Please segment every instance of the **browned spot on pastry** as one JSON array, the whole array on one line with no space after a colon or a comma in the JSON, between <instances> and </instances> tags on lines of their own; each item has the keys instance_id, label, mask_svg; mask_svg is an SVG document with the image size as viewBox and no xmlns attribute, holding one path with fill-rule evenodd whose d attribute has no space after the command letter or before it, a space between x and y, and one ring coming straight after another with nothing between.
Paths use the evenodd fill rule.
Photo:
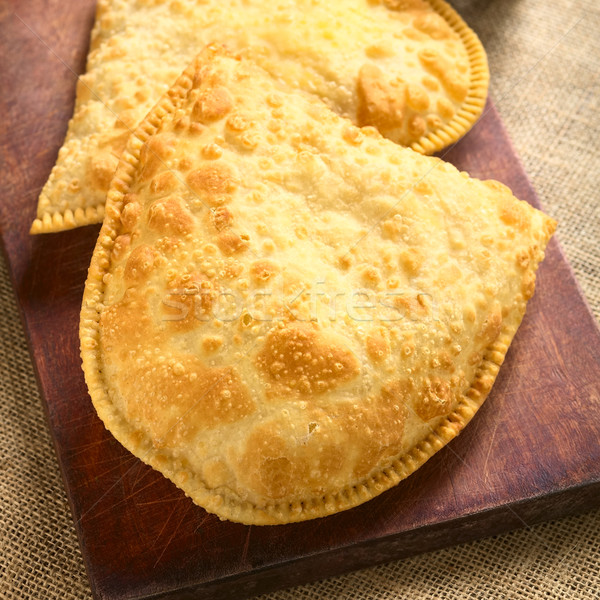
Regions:
<instances>
[{"instance_id":1,"label":"browned spot on pastry","mask_svg":"<svg viewBox=\"0 0 600 600\"><path fill-rule=\"evenodd\" d=\"M342 135L344 140L353 145L359 145L362 141L363 137L361 132L359 128L354 126L350 125L343 128Z\"/></svg>"},{"instance_id":2,"label":"browned spot on pastry","mask_svg":"<svg viewBox=\"0 0 600 600\"><path fill-rule=\"evenodd\" d=\"M523 270L527 269L530 263L531 257L531 253L529 249L524 249L517 252L516 261L518 266Z\"/></svg>"},{"instance_id":3,"label":"browned spot on pastry","mask_svg":"<svg viewBox=\"0 0 600 600\"><path fill-rule=\"evenodd\" d=\"M116 355L119 360L125 360L130 350L143 347L148 341L152 339L151 324L147 302L138 298L133 294L127 292L121 301L107 308L101 313L100 322L103 334L102 338L103 350L111 356Z\"/></svg>"},{"instance_id":4,"label":"browned spot on pastry","mask_svg":"<svg viewBox=\"0 0 600 600\"><path fill-rule=\"evenodd\" d=\"M415 350L415 345L414 341L410 340L406 340L408 341L403 342L401 346L401 357L406 358L407 358L412 355Z\"/></svg>"},{"instance_id":5,"label":"browned spot on pastry","mask_svg":"<svg viewBox=\"0 0 600 600\"><path fill-rule=\"evenodd\" d=\"M389 239L396 241L402 237L408 231L408 227L403 221L401 215L395 215L394 217L386 220L382 223L382 234L384 238Z\"/></svg>"},{"instance_id":6,"label":"browned spot on pastry","mask_svg":"<svg viewBox=\"0 0 600 600\"><path fill-rule=\"evenodd\" d=\"M118 164L118 159L111 155L105 155L105 156L93 158L91 160L91 176L92 184L98 189L102 191L107 191Z\"/></svg>"},{"instance_id":7,"label":"browned spot on pastry","mask_svg":"<svg viewBox=\"0 0 600 600\"><path fill-rule=\"evenodd\" d=\"M122 230L124 232L132 232L138 221L142 210L140 205L138 196L132 193L124 195L124 205L121 211L120 220L121 218Z\"/></svg>"},{"instance_id":8,"label":"browned spot on pastry","mask_svg":"<svg viewBox=\"0 0 600 600\"><path fill-rule=\"evenodd\" d=\"M454 360L450 353L444 350L439 352L439 354L431 360L431 364L432 368L440 368L444 370L449 373L453 373L455 370L455 365Z\"/></svg>"},{"instance_id":9,"label":"browned spot on pastry","mask_svg":"<svg viewBox=\"0 0 600 600\"><path fill-rule=\"evenodd\" d=\"M442 97L437 100L437 109L441 117L446 120L450 120L454 115L456 111L454 105L447 99Z\"/></svg>"},{"instance_id":10,"label":"browned spot on pastry","mask_svg":"<svg viewBox=\"0 0 600 600\"><path fill-rule=\"evenodd\" d=\"M429 195L433 193L433 188L431 184L425 180L420 180L413 186L413 190L418 193L425 195Z\"/></svg>"},{"instance_id":11,"label":"browned spot on pastry","mask_svg":"<svg viewBox=\"0 0 600 600\"><path fill-rule=\"evenodd\" d=\"M203 350L207 353L213 353L217 351L223 344L223 340L222 336L214 335L206 335L202 340L202 346Z\"/></svg>"},{"instance_id":12,"label":"browned spot on pastry","mask_svg":"<svg viewBox=\"0 0 600 600\"><path fill-rule=\"evenodd\" d=\"M295 497L304 494L318 495L337 490L346 483L345 472L351 468L355 480L364 478L390 457L398 455L401 451L406 411L405 403L387 392L375 397L363 398L360 403L343 402L326 412L318 408L307 411L301 424L287 416L265 423L256 429L248 439L238 464L238 476L245 486L266 498L273 499ZM356 447L356 458L350 457L346 451L349 443Z\"/></svg>"},{"instance_id":13,"label":"browned spot on pastry","mask_svg":"<svg viewBox=\"0 0 600 600\"><path fill-rule=\"evenodd\" d=\"M127 284L132 285L138 284L144 281L152 271L157 254L153 248L147 245L140 245L132 251L127 261L124 272L124 277Z\"/></svg>"},{"instance_id":14,"label":"browned spot on pastry","mask_svg":"<svg viewBox=\"0 0 600 600\"><path fill-rule=\"evenodd\" d=\"M229 116L226 122L226 127L230 130L234 132L240 132L244 131L250 127L250 122L247 117L237 111Z\"/></svg>"},{"instance_id":15,"label":"browned spot on pastry","mask_svg":"<svg viewBox=\"0 0 600 600\"><path fill-rule=\"evenodd\" d=\"M366 336L366 348L368 356L374 361L378 362L383 360L389 356L391 349L389 341L383 331L379 330L375 330Z\"/></svg>"},{"instance_id":16,"label":"browned spot on pastry","mask_svg":"<svg viewBox=\"0 0 600 600\"><path fill-rule=\"evenodd\" d=\"M425 89L417 84L409 84L406 89L406 100L409 107L417 111L424 111L429 107L430 101L429 97Z\"/></svg>"},{"instance_id":17,"label":"browned spot on pastry","mask_svg":"<svg viewBox=\"0 0 600 600\"><path fill-rule=\"evenodd\" d=\"M300 470L299 467L302 463L298 461L293 465L289 459L283 456L277 457L267 457L263 458L259 472L260 481L262 485L264 493L270 498L282 498L289 494L290 487L293 489L293 482L296 476L305 477L306 468ZM270 441L272 447L276 448L275 441L272 437Z\"/></svg>"},{"instance_id":18,"label":"browned spot on pastry","mask_svg":"<svg viewBox=\"0 0 600 600\"><path fill-rule=\"evenodd\" d=\"M402 31L402 36L407 40L411 40L419 42L426 42L427 38L426 34L423 33L412 27L405 27Z\"/></svg>"},{"instance_id":19,"label":"browned spot on pastry","mask_svg":"<svg viewBox=\"0 0 600 600\"><path fill-rule=\"evenodd\" d=\"M396 309L400 318L407 318L413 320L421 319L429 315L431 311L429 305L428 298L424 295L413 296L408 294L399 293L399 294L390 296L390 305Z\"/></svg>"},{"instance_id":20,"label":"browned spot on pastry","mask_svg":"<svg viewBox=\"0 0 600 600\"><path fill-rule=\"evenodd\" d=\"M281 329L273 329L269 334L263 348L257 358L258 367L272 380L283 385L287 390L307 394L321 393L333 389L343 383L352 379L358 375L360 366L354 354L338 341L329 339L326 335L307 325L298 323L289 325Z\"/></svg>"},{"instance_id":21,"label":"browned spot on pastry","mask_svg":"<svg viewBox=\"0 0 600 600\"><path fill-rule=\"evenodd\" d=\"M445 415L450 412L455 396L455 394L449 382L437 377L429 377L424 380L421 389L417 390L414 399L414 408L417 414L423 421L427 421L433 418Z\"/></svg>"},{"instance_id":22,"label":"browned spot on pastry","mask_svg":"<svg viewBox=\"0 0 600 600\"><path fill-rule=\"evenodd\" d=\"M483 395L486 395L490 390L494 382L494 377L489 373L483 372L475 380L472 385L472 389L478 392Z\"/></svg>"},{"instance_id":23,"label":"browned spot on pastry","mask_svg":"<svg viewBox=\"0 0 600 600\"><path fill-rule=\"evenodd\" d=\"M150 365L142 358L130 369L121 369L118 378L128 400L125 413L130 423L140 420L145 424L155 447L175 447L192 441L198 432L235 422L255 411L255 404L233 367L209 368L196 357L186 355Z\"/></svg>"},{"instance_id":24,"label":"browned spot on pastry","mask_svg":"<svg viewBox=\"0 0 600 600\"><path fill-rule=\"evenodd\" d=\"M262 259L264 260L255 261L250 267L250 275L257 284L265 283L279 271L279 269L277 265L271 261Z\"/></svg>"},{"instance_id":25,"label":"browned spot on pastry","mask_svg":"<svg viewBox=\"0 0 600 600\"><path fill-rule=\"evenodd\" d=\"M164 171L153 178L150 184L150 191L156 195L164 195L174 190L177 186L177 177L170 171Z\"/></svg>"},{"instance_id":26,"label":"browned spot on pastry","mask_svg":"<svg viewBox=\"0 0 600 600\"><path fill-rule=\"evenodd\" d=\"M521 291L525 300L529 300L533 295L535 288L535 272L527 271L523 276Z\"/></svg>"},{"instance_id":27,"label":"browned spot on pastry","mask_svg":"<svg viewBox=\"0 0 600 600\"><path fill-rule=\"evenodd\" d=\"M191 122L188 127L190 134L194 135L198 135L202 134L205 130L204 126L197 122Z\"/></svg>"},{"instance_id":28,"label":"browned spot on pastry","mask_svg":"<svg viewBox=\"0 0 600 600\"><path fill-rule=\"evenodd\" d=\"M184 130L189 128L190 122L189 117L185 116L178 118L174 121L174 129L177 131Z\"/></svg>"},{"instance_id":29,"label":"browned spot on pastry","mask_svg":"<svg viewBox=\"0 0 600 600\"><path fill-rule=\"evenodd\" d=\"M189 157L183 157L178 161L177 166L178 170L183 172L187 171L191 168L193 163Z\"/></svg>"},{"instance_id":30,"label":"browned spot on pastry","mask_svg":"<svg viewBox=\"0 0 600 600\"><path fill-rule=\"evenodd\" d=\"M408 122L408 131L413 138L418 138L425 134L426 130L426 121L422 116L418 115L413 115Z\"/></svg>"},{"instance_id":31,"label":"browned spot on pastry","mask_svg":"<svg viewBox=\"0 0 600 600\"><path fill-rule=\"evenodd\" d=\"M202 93L194 105L192 113L192 119L206 123L218 120L224 117L233 108L233 98L227 89L223 87L215 87Z\"/></svg>"},{"instance_id":32,"label":"browned spot on pastry","mask_svg":"<svg viewBox=\"0 0 600 600\"><path fill-rule=\"evenodd\" d=\"M339 266L342 270L346 270L349 269L353 262L353 257L347 252L343 254L338 256L337 261L337 262Z\"/></svg>"},{"instance_id":33,"label":"browned spot on pastry","mask_svg":"<svg viewBox=\"0 0 600 600\"><path fill-rule=\"evenodd\" d=\"M194 219L191 213L184 205L183 201L178 196L172 196L155 201L150 208L148 212L148 226L152 229L164 235L182 235L188 233L193 230L194 224Z\"/></svg>"},{"instance_id":34,"label":"browned spot on pastry","mask_svg":"<svg viewBox=\"0 0 600 600\"><path fill-rule=\"evenodd\" d=\"M373 64L367 63L361 67L358 75L357 94L358 100L357 119L360 126L370 125L382 130L387 130L401 126L404 115L404 90L388 81L382 70Z\"/></svg>"},{"instance_id":35,"label":"browned spot on pastry","mask_svg":"<svg viewBox=\"0 0 600 600\"><path fill-rule=\"evenodd\" d=\"M375 266L370 265L363 268L360 272L361 279L364 284L371 287L376 286L381 280L381 273Z\"/></svg>"},{"instance_id":36,"label":"browned spot on pastry","mask_svg":"<svg viewBox=\"0 0 600 600\"><path fill-rule=\"evenodd\" d=\"M218 232L222 231L230 226L233 220L233 216L231 212L225 207L219 207L211 210L210 215L211 221L214 227Z\"/></svg>"},{"instance_id":37,"label":"browned spot on pastry","mask_svg":"<svg viewBox=\"0 0 600 600\"><path fill-rule=\"evenodd\" d=\"M432 48L425 48L418 53L420 62L427 70L438 78L451 97L458 102L462 102L466 96L468 89L468 77L459 73L448 59Z\"/></svg>"},{"instance_id":38,"label":"browned spot on pastry","mask_svg":"<svg viewBox=\"0 0 600 600\"><path fill-rule=\"evenodd\" d=\"M426 12L415 17L413 21L413 26L417 29L428 35L433 39L438 40L446 39L453 37L453 33L447 22L441 16L434 12Z\"/></svg>"},{"instance_id":39,"label":"browned spot on pastry","mask_svg":"<svg viewBox=\"0 0 600 600\"><path fill-rule=\"evenodd\" d=\"M215 160L221 158L223 154L223 149L218 144L212 143L204 145L201 151L203 158L210 160Z\"/></svg>"},{"instance_id":40,"label":"browned spot on pastry","mask_svg":"<svg viewBox=\"0 0 600 600\"><path fill-rule=\"evenodd\" d=\"M310 408L298 419L284 413L256 428L241 451L236 467L238 478L245 487L269 499L297 497L305 494L316 495L339 490L347 481L346 471L351 470L355 480L364 478L387 460L401 452L406 414L406 399L395 394L393 389L386 389L378 396L362 398L359 402L341 402L325 411L317 407ZM345 450L350 444L356 448L356 453L351 455Z\"/></svg>"},{"instance_id":41,"label":"browned spot on pastry","mask_svg":"<svg viewBox=\"0 0 600 600\"><path fill-rule=\"evenodd\" d=\"M402 383L398 382L383 387L379 395L372 398L365 398L362 406L347 412L347 424L342 425L350 434L353 439L358 438L360 448L359 457L352 472L357 480L367 476L387 459L399 454L402 448L402 442L407 411L406 406L407 400Z\"/></svg>"},{"instance_id":42,"label":"browned spot on pastry","mask_svg":"<svg viewBox=\"0 0 600 600\"><path fill-rule=\"evenodd\" d=\"M500 217L505 224L512 226L519 230L524 231L530 227L531 223L531 211L519 201L515 202L511 197L508 200L501 203L500 208Z\"/></svg>"},{"instance_id":43,"label":"browned spot on pastry","mask_svg":"<svg viewBox=\"0 0 600 600\"><path fill-rule=\"evenodd\" d=\"M131 243L131 234L123 234L118 236L115 240L111 254L111 259L117 262L124 256Z\"/></svg>"},{"instance_id":44,"label":"browned spot on pastry","mask_svg":"<svg viewBox=\"0 0 600 600\"><path fill-rule=\"evenodd\" d=\"M216 295L214 284L203 273L196 272L183 275L170 282L166 293L161 304L161 308L164 316L162 319L178 330L187 331L199 326L203 322L208 321L213 307Z\"/></svg>"},{"instance_id":45,"label":"browned spot on pastry","mask_svg":"<svg viewBox=\"0 0 600 600\"><path fill-rule=\"evenodd\" d=\"M224 460L215 457L206 460L201 464L202 476L206 485L210 489L212 489L228 485L232 488L233 480L233 474Z\"/></svg>"},{"instance_id":46,"label":"browned spot on pastry","mask_svg":"<svg viewBox=\"0 0 600 600\"><path fill-rule=\"evenodd\" d=\"M237 180L233 170L229 165L223 162L212 162L202 166L188 174L186 180L191 189L199 196L202 201L207 203L212 206L219 206L228 201L230 195L237 187Z\"/></svg>"},{"instance_id":47,"label":"browned spot on pastry","mask_svg":"<svg viewBox=\"0 0 600 600\"><path fill-rule=\"evenodd\" d=\"M502 325L502 314L501 305L496 301L487 317L484 321L478 334L478 337L482 340L484 345L487 346L497 339L497 338L500 333Z\"/></svg>"},{"instance_id":48,"label":"browned spot on pastry","mask_svg":"<svg viewBox=\"0 0 600 600\"><path fill-rule=\"evenodd\" d=\"M226 230L220 233L217 238L217 244L221 251L226 255L232 255L244 251L248 246L248 240L234 232Z\"/></svg>"},{"instance_id":49,"label":"browned spot on pastry","mask_svg":"<svg viewBox=\"0 0 600 600\"><path fill-rule=\"evenodd\" d=\"M408 275L413 276L418 274L424 260L423 256L419 250L415 248L408 248L401 251L400 256L400 264Z\"/></svg>"},{"instance_id":50,"label":"browned spot on pastry","mask_svg":"<svg viewBox=\"0 0 600 600\"><path fill-rule=\"evenodd\" d=\"M336 444L327 438L327 429L331 435L331 425L327 426L323 422L325 416L320 410L308 416L303 428L291 424L288 418L267 422L258 427L248 438L239 461L238 476L248 488L264 497L274 500L281 498L298 496L305 493L320 495L333 488L343 469L346 458L343 443ZM312 416L313 421L307 420Z\"/></svg>"},{"instance_id":51,"label":"browned spot on pastry","mask_svg":"<svg viewBox=\"0 0 600 600\"><path fill-rule=\"evenodd\" d=\"M426 118L427 125L432 129L436 129L442 127L443 123L442 119L436 114L429 114Z\"/></svg>"},{"instance_id":52,"label":"browned spot on pastry","mask_svg":"<svg viewBox=\"0 0 600 600\"><path fill-rule=\"evenodd\" d=\"M271 499L276 499L285 497L296 491L299 486L299 480L305 480L309 470L309 465L305 457L297 451L295 456L289 452L289 448L284 439L278 432L275 424L265 424L254 431L247 440L245 453L242 457L240 471L247 479L251 489L264 496Z\"/></svg>"},{"instance_id":53,"label":"browned spot on pastry","mask_svg":"<svg viewBox=\"0 0 600 600\"><path fill-rule=\"evenodd\" d=\"M139 182L145 182L151 180L156 174L160 167L165 167L165 161L175 153L175 139L173 135L166 133L160 133L150 137L143 145L140 152L140 169Z\"/></svg>"},{"instance_id":54,"label":"browned spot on pastry","mask_svg":"<svg viewBox=\"0 0 600 600\"><path fill-rule=\"evenodd\" d=\"M309 234L307 228L303 225L299 225L294 228L294 231L298 239L307 239Z\"/></svg>"},{"instance_id":55,"label":"browned spot on pastry","mask_svg":"<svg viewBox=\"0 0 600 600\"><path fill-rule=\"evenodd\" d=\"M388 403L393 401L397 404L401 405L405 404L410 398L414 388L412 381L408 379L403 380L397 380L383 386L381 393L382 398Z\"/></svg>"},{"instance_id":56,"label":"browned spot on pastry","mask_svg":"<svg viewBox=\"0 0 600 600\"><path fill-rule=\"evenodd\" d=\"M243 269L243 265L238 262L233 262L230 260L223 266L219 273L219 276L224 279L231 279L237 277L242 273Z\"/></svg>"}]
</instances>

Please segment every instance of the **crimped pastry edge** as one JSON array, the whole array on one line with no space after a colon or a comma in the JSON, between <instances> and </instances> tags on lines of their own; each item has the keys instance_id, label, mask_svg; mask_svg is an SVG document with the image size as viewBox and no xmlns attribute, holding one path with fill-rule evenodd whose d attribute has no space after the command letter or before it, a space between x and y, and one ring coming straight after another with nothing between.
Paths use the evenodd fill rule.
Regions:
<instances>
[{"instance_id":1,"label":"crimped pastry edge","mask_svg":"<svg viewBox=\"0 0 600 600\"><path fill-rule=\"evenodd\" d=\"M99 327L100 313L97 307L103 303L104 286L103 277L110 263L110 252L116 236L122 201L132 182L138 163L142 144L157 131L163 118L181 106L192 87L194 75L203 61L197 56L172 87L154 107L132 135L122 156L109 189L106 208L106 217L95 247L84 291L79 328L82 366L91 399L98 414L109 432L134 455L169 479L197 504L221 518L245 524L264 525L286 524L323 517L349 509L364 503L393 487L414 472L462 431L488 396L525 311L518 312L510 322L505 321L499 337L487 349L470 387L459 400L451 413L439 419L427 437L416 444L408 451L391 459L386 466L378 469L362 480L344 487L334 494L257 506L247 501L242 502L207 489L198 475L188 470L171 468L158 458L169 454L166 450L157 451L141 431L135 431L109 399L99 355ZM208 46L213 53L221 52L219 48Z\"/></svg>"},{"instance_id":2,"label":"crimped pastry edge","mask_svg":"<svg viewBox=\"0 0 600 600\"><path fill-rule=\"evenodd\" d=\"M441 150L459 140L473 125L481 114L486 102L489 79L489 72L486 53L478 37L454 9L443 0L427 0L434 10L439 13L460 37L467 52L470 66L471 82L468 93L459 110L446 125L412 143L409 147L420 153L429 155ZM105 203L85 208L81 207L53 213L46 212L40 217L36 217L32 223L29 233L33 235L45 233L54 233L88 225L102 223L105 215ZM92 44L94 39L95 26L91 31ZM53 178L54 169L47 183Z\"/></svg>"},{"instance_id":3,"label":"crimped pastry edge","mask_svg":"<svg viewBox=\"0 0 600 600\"><path fill-rule=\"evenodd\" d=\"M443 0L427 0L434 10L441 15L444 19L459 36L468 56L470 71L470 83L469 90L457 113L440 129L430 133L413 143L409 147L420 153L429 155L441 150L454 143L470 130L481 114L486 103L489 81L489 71L486 53L481 42L476 34L453 8Z\"/></svg>"},{"instance_id":4,"label":"crimped pastry edge","mask_svg":"<svg viewBox=\"0 0 600 600\"><path fill-rule=\"evenodd\" d=\"M104 219L105 211L105 204L98 205L85 208L79 207L75 210L67 209L62 213L44 213L43 218L36 218L32 224L29 233L33 235L45 233L53 233L72 229L88 225L102 223Z\"/></svg>"}]
</instances>

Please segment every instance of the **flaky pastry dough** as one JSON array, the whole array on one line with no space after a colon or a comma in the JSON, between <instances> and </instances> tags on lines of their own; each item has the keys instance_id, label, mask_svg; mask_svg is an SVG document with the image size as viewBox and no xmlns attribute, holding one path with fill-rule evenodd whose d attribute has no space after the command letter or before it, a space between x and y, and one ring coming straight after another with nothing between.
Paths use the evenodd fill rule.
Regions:
<instances>
[{"instance_id":1,"label":"flaky pastry dough","mask_svg":"<svg viewBox=\"0 0 600 600\"><path fill-rule=\"evenodd\" d=\"M358 129L311 96L293 92L253 64L210 46L193 62L130 138L109 190L106 216L90 266L81 313L80 337L85 376L95 408L109 430L134 454L164 474L200 505L220 517L245 523L279 524L325 516L363 503L407 477L464 428L489 392L534 290L536 270L556 223L516 197L500 182L475 180L439 159L425 156L386 140L373 128Z\"/></svg>"},{"instance_id":2,"label":"flaky pastry dough","mask_svg":"<svg viewBox=\"0 0 600 600\"><path fill-rule=\"evenodd\" d=\"M53 232L102 221L107 189L129 135L200 49L209 42L223 43L257 62L287 84L311 92L328 103L333 110L361 125L373 125L389 138L424 153L432 153L457 140L470 128L483 109L487 93L488 75L486 55L477 37L444 0L286 0L275 3L264 0L100 0L85 73L78 83L74 114L56 164L38 199L37 216L31 228L32 233Z\"/></svg>"}]
</instances>

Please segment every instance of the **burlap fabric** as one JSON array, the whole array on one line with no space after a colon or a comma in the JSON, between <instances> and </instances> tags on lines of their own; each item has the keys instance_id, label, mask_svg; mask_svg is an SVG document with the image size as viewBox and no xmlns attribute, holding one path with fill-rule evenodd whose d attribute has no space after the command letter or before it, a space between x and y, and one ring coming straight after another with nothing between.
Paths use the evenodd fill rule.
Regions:
<instances>
[{"instance_id":1,"label":"burlap fabric","mask_svg":"<svg viewBox=\"0 0 600 600\"><path fill-rule=\"evenodd\" d=\"M491 92L519 153L548 213L559 220L559 237L596 317L600 319L600 159L600 83L600 4L593 0L454 0L454 4L480 36L488 52L492 77ZM90 598L90 592L17 311L4 263L0 260L0 598L73 599ZM498 598L516 600L600 598L600 510L589 514L551 522L493 538L389 564L262 597L266 600L353 599L467 599Z\"/></svg>"}]
</instances>

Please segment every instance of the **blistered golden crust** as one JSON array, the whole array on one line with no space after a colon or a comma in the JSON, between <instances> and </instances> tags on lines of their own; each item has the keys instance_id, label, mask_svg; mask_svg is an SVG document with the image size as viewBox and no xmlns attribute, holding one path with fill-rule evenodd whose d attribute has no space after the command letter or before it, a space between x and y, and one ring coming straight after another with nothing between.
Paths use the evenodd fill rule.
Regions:
<instances>
[{"instance_id":1,"label":"blistered golden crust","mask_svg":"<svg viewBox=\"0 0 600 600\"><path fill-rule=\"evenodd\" d=\"M444 0L428 0L434 9L452 28L457 33L468 56L468 79L461 77L460 69L448 63L449 59L437 53L432 54L425 51L420 54L419 58L425 68L429 69L433 75L437 76L449 93L450 99L439 98L437 102L437 108L443 124L437 129L429 129L418 139L409 145L412 149L425 154L432 154L457 141L470 129L480 116L486 103L489 80L489 72L486 53L477 35L469 28L455 11ZM426 21L419 29L426 32L428 26ZM431 80L423 79L426 86ZM436 116L431 114L428 119Z\"/></svg>"},{"instance_id":2,"label":"blistered golden crust","mask_svg":"<svg viewBox=\"0 0 600 600\"><path fill-rule=\"evenodd\" d=\"M39 197L37 215L30 233L53 232L102 221L107 189L129 135L204 42L222 42L250 57L292 87L307 90L324 100L333 110L361 125L376 126L386 137L429 155L457 140L471 127L483 109L487 93L488 73L485 52L476 36L444 0L403 1L347 0L337 3L316 3L309 0L287 0L274 6L263 0L198 3L192 0L145 2L138 0L100 0L85 74L79 78L74 113L56 163ZM251 150L257 141L242 114L229 114L234 104L229 92L218 84L210 98L196 98L193 111L178 121L177 130L188 129L199 136L204 125L229 116L227 135L236 138L241 147ZM218 159L219 145L206 146L201 152ZM157 188L173 183L167 179L154 182Z\"/></svg>"},{"instance_id":3,"label":"blistered golden crust","mask_svg":"<svg viewBox=\"0 0 600 600\"><path fill-rule=\"evenodd\" d=\"M109 190L106 218L91 262L81 313L80 336L84 372L93 403L108 429L134 454L169 477L197 503L224 519L257 524L288 523L327 515L361 504L401 481L461 431L487 396L533 291L536 269L556 223L515 197L501 183L474 181L444 162L401 147L368 130L354 134L346 122L317 101L289 91L257 67L210 46L191 65L131 137ZM174 182L165 192L151 182L171 172ZM252 149L240 144L238 134L251 130L256 142ZM199 123L191 119L200 98L209 107ZM244 114L245 127L238 121L233 136L229 116ZM154 147L163 160L155 167L147 149Z\"/></svg>"}]
</instances>

